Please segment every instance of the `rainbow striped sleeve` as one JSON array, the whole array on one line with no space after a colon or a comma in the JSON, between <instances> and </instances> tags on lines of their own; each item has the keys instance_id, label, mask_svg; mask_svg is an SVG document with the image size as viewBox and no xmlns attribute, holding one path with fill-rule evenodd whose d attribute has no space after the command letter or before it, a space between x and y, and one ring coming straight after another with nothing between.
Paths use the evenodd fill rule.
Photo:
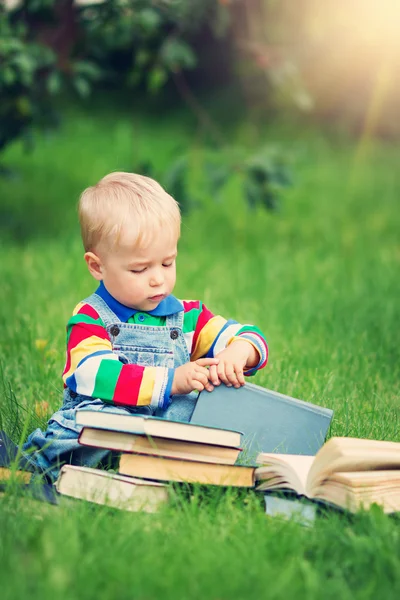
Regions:
<instances>
[{"instance_id":1,"label":"rainbow striped sleeve","mask_svg":"<svg viewBox=\"0 0 400 600\"><path fill-rule=\"evenodd\" d=\"M168 403L174 373L173 369L158 367L146 367L130 364L123 364L112 350L112 346L107 332L103 322L96 311L89 304L79 303L75 309L72 316L67 325L67 352L66 363L63 375L64 385L74 392L92 397L99 398L106 403L124 406L135 406L150 405L158 407L162 407Z\"/></svg>"},{"instance_id":2,"label":"rainbow striped sleeve","mask_svg":"<svg viewBox=\"0 0 400 600\"><path fill-rule=\"evenodd\" d=\"M266 340L262 333L257 327L250 325L243 325L233 320L227 320L220 316L215 315L200 301L187 301L183 300L184 312L184 320L183 331L186 343L192 360L204 357L214 357L236 339L244 339L253 345L258 352L260 357L259 363L250 370L246 371L244 375L251 375L266 365L268 358L268 348Z\"/></svg>"}]
</instances>

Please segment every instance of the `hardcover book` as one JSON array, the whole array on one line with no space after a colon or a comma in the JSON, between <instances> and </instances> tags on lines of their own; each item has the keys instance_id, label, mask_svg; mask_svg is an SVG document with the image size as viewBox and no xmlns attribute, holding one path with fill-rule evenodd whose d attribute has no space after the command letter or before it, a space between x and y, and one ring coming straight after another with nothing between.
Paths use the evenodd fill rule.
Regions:
<instances>
[{"instance_id":1,"label":"hardcover book","mask_svg":"<svg viewBox=\"0 0 400 600\"><path fill-rule=\"evenodd\" d=\"M121 474L150 479L164 481L182 482L212 485L246 487L254 487L254 476L255 468L235 465L225 465L173 459L151 456L132 454L122 454L120 459L119 470Z\"/></svg>"},{"instance_id":2,"label":"hardcover book","mask_svg":"<svg viewBox=\"0 0 400 600\"><path fill-rule=\"evenodd\" d=\"M166 457L171 458L221 464L234 464L240 453L241 449L202 443L177 440L158 437L147 437L143 435L88 427L84 427L81 432L78 439L79 443L83 445L100 448L104 448L118 452L126 452Z\"/></svg>"},{"instance_id":3,"label":"hardcover book","mask_svg":"<svg viewBox=\"0 0 400 600\"><path fill-rule=\"evenodd\" d=\"M242 447L249 461L253 463L258 452L275 452L293 454L314 455L323 444L333 415L333 410L299 400L247 382L243 387L237 389L223 384L214 388L212 392L204 391L200 393L191 421L193 424L238 430L243 433Z\"/></svg>"},{"instance_id":4,"label":"hardcover book","mask_svg":"<svg viewBox=\"0 0 400 600\"><path fill-rule=\"evenodd\" d=\"M267 493L264 495L265 509L266 516L282 518L286 520L294 519L299 523L305 526L311 526L317 518L319 506L311 502L305 502L303 498L288 495L287 497Z\"/></svg>"},{"instance_id":5,"label":"hardcover book","mask_svg":"<svg viewBox=\"0 0 400 600\"><path fill-rule=\"evenodd\" d=\"M195 425L190 423L168 420L152 416L115 413L106 410L96 411L82 409L76 411L76 423L85 427L97 428L149 436L201 443L236 448L241 447L241 434L239 430L235 430L222 426Z\"/></svg>"},{"instance_id":6,"label":"hardcover book","mask_svg":"<svg viewBox=\"0 0 400 600\"><path fill-rule=\"evenodd\" d=\"M64 465L61 470L55 485L58 493L99 504L107 505L116 508L136 512L136 511L155 512L161 504L168 500L168 489L162 484L124 476L103 470L70 465Z\"/></svg>"}]
</instances>

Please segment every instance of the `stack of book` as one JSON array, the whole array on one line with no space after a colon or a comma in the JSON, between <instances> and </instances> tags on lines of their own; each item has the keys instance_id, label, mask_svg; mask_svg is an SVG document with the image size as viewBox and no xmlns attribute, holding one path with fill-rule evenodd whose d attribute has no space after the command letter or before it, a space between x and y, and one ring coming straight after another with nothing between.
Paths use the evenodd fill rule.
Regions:
<instances>
[{"instance_id":1,"label":"stack of book","mask_svg":"<svg viewBox=\"0 0 400 600\"><path fill-rule=\"evenodd\" d=\"M107 411L78 410L76 414L77 424L83 427L78 441L84 446L115 451L119 458L117 472L70 465L63 466L55 487L58 493L46 488L45 500L50 496L56 504L62 497L69 496L132 511L155 511L169 499L169 482L182 482L209 485L247 487L264 494L267 514L295 513L300 506L301 510L324 506L355 512L376 503L387 513L400 512L400 443L352 438L333 438L323 444L332 416L332 411L249 384L238 390L221 385L210 394L203 392L199 397L191 423L176 422L149 416L123 414ZM17 450L6 436L0 437L0 482L16 471L7 464L18 461ZM21 472L21 481L27 481L31 475Z\"/></svg>"},{"instance_id":2,"label":"stack of book","mask_svg":"<svg viewBox=\"0 0 400 600\"><path fill-rule=\"evenodd\" d=\"M146 416L121 415L104 411L80 410L76 414L77 423L83 426L79 440L82 445L113 450L120 453L118 473L65 465L56 484L59 493L133 510L154 510L168 498L166 482L182 482L209 485L247 487L265 493L267 508L280 505L272 495L278 492L285 498L285 511L295 499L302 499L317 506L324 505L355 512L362 508L367 509L374 503L380 505L387 514L400 511L400 443L350 438L331 438L314 456L270 453L259 453L254 464L250 466L238 465L237 461L241 452L241 432L172 421Z\"/></svg>"},{"instance_id":3,"label":"stack of book","mask_svg":"<svg viewBox=\"0 0 400 600\"><path fill-rule=\"evenodd\" d=\"M103 411L79 410L76 414L76 423L83 427L79 437L80 445L106 449L120 453L118 473L91 468L68 465L63 466L56 484L57 491L62 494L130 510L155 511L168 497L168 489L164 482L182 482L221 486L254 487L255 479L255 467L235 464L241 451L241 433L236 431L172 421L149 416L119 414Z\"/></svg>"},{"instance_id":4,"label":"stack of book","mask_svg":"<svg viewBox=\"0 0 400 600\"><path fill-rule=\"evenodd\" d=\"M82 410L77 412L77 423L83 427L79 440L82 445L107 449L122 453L119 462L119 475L97 470L68 466L63 467L56 486L60 492L104 503L118 504L116 497L118 487L127 507L143 506L145 510L153 510L168 497L165 482L183 482L216 485L254 487L257 452L289 452L295 454L315 454L323 443L333 415L333 411L246 382L244 387L237 389L221 385L210 394L206 391L200 394L190 424L174 422L150 417L124 415L103 411ZM236 465L243 445L245 451L240 460L251 466ZM148 500L150 496L157 499L152 503Z\"/></svg>"}]
</instances>

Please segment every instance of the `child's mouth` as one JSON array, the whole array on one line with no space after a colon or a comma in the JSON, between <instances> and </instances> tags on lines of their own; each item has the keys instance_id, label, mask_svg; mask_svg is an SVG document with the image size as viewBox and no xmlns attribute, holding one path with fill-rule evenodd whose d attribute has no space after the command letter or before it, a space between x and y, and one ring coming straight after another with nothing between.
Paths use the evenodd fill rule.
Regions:
<instances>
[{"instance_id":1,"label":"child's mouth","mask_svg":"<svg viewBox=\"0 0 400 600\"><path fill-rule=\"evenodd\" d=\"M150 297L149 296L149 300L153 302L160 302L163 298L164 300L165 295L163 294L159 294L161 295L157 295Z\"/></svg>"}]
</instances>

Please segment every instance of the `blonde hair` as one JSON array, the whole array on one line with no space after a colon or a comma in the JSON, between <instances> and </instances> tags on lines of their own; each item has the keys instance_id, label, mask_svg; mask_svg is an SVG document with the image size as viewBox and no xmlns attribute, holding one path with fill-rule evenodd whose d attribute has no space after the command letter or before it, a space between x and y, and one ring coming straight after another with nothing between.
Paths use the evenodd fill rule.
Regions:
<instances>
[{"instance_id":1,"label":"blonde hair","mask_svg":"<svg viewBox=\"0 0 400 600\"><path fill-rule=\"evenodd\" d=\"M135 244L145 244L149 243L154 233L161 228L170 228L171 234L179 238L181 218L178 204L155 180L142 175L125 172L114 172L105 176L95 185L84 190L80 197L78 210L83 244L86 252L92 250L101 242L105 241L110 247L115 247L118 243L123 226L127 224L132 228Z\"/></svg>"}]
</instances>

